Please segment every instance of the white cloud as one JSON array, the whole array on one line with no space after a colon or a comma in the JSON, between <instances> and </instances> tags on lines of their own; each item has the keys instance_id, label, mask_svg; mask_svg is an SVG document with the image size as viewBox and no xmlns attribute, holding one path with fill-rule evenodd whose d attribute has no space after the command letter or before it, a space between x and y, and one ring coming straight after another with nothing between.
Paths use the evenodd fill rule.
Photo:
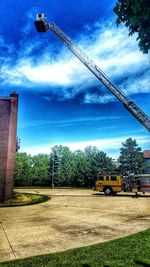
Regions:
<instances>
[{"instance_id":1,"label":"white cloud","mask_svg":"<svg viewBox=\"0 0 150 267\"><path fill-rule=\"evenodd\" d=\"M50 64L42 62L36 66L30 65L25 62L21 62L20 66L19 67L19 73L23 73L23 74L28 80L29 81L36 84L43 84L50 83L51 86L55 85L56 86L69 86L73 85L74 81L71 77L76 69L74 65L75 65L75 62L71 60L72 61L66 62L61 62L61 61L54 63L56 62L54 62Z\"/></svg>"},{"instance_id":2,"label":"white cloud","mask_svg":"<svg viewBox=\"0 0 150 267\"><path fill-rule=\"evenodd\" d=\"M97 140L93 140L78 142L61 142L61 145L66 146L67 146L73 151L79 150L83 150L88 146L96 146L99 150L103 151L109 155L107 156L113 157L111 158L116 158L119 156L120 150L121 145L122 147L122 142L123 142L128 138L130 138L130 136L122 136L124 137L114 138L103 139ZM52 147L56 145L60 145L60 143L56 142L58 143L51 143L44 145L33 146L27 147L23 147L20 152L22 152L24 151L32 155L34 155L40 153L45 153L49 154L51 150ZM137 142L140 147L144 150L148 149L149 147L150 137L148 136L132 136L132 139L136 139Z\"/></svg>"},{"instance_id":3,"label":"white cloud","mask_svg":"<svg viewBox=\"0 0 150 267\"><path fill-rule=\"evenodd\" d=\"M100 117L86 117L70 119L64 120L65 119L57 120L38 120L28 121L27 123L23 122L22 124L20 121L19 126L19 128L25 128L45 126L57 127L67 127L74 126L80 124L78 125L85 123L93 124L93 122L107 122L111 120L119 120L120 118L120 116L102 116Z\"/></svg>"},{"instance_id":4,"label":"white cloud","mask_svg":"<svg viewBox=\"0 0 150 267\"><path fill-rule=\"evenodd\" d=\"M114 96L112 95L108 95L106 94L102 96L94 93L93 94L91 93L87 93L86 95L85 93L84 102L87 103L103 103L103 104L114 101Z\"/></svg>"},{"instance_id":5,"label":"white cloud","mask_svg":"<svg viewBox=\"0 0 150 267\"><path fill-rule=\"evenodd\" d=\"M140 76L136 75L136 77L132 77L132 76L127 79L123 82L121 86L123 87L121 88L127 88L123 90L125 91L123 92L130 94L136 94L137 92L140 93L148 93L150 92L150 88L149 83L150 85L150 80L149 75L147 70L142 76Z\"/></svg>"},{"instance_id":6,"label":"white cloud","mask_svg":"<svg viewBox=\"0 0 150 267\"><path fill-rule=\"evenodd\" d=\"M62 45L62 47L56 57L51 44L49 48L36 37L31 43L27 42L23 43L19 53L19 59L14 65L5 63L1 66L1 79L3 79L3 85L13 85L27 87L32 90L37 89L41 91L46 84L47 90L61 96L60 99L74 98L79 92L84 92L84 103L105 103L115 101L114 97L108 94L104 88L90 71ZM135 36L128 36L128 30L122 27L116 28L115 23L108 22L104 25L97 23L93 26L93 31L83 35L82 33L78 35L78 40L75 40L78 46L82 48L108 76L112 79L118 79L122 89L127 95L139 93L146 93L150 92L149 82L150 72L148 64L148 57L140 52L138 50L136 38ZM100 94L88 92L88 89L98 85L100 89ZM41 55L35 59L32 54L39 46L39 51L42 51ZM74 90L70 90L70 86L74 88ZM59 86L59 90L55 88Z\"/></svg>"}]
</instances>

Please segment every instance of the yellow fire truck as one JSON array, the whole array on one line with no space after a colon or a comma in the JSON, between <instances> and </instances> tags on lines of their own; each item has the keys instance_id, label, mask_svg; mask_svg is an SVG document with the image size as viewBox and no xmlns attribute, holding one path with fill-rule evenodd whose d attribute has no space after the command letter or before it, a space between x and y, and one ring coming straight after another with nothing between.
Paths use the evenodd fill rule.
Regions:
<instances>
[{"instance_id":1,"label":"yellow fire truck","mask_svg":"<svg viewBox=\"0 0 150 267\"><path fill-rule=\"evenodd\" d=\"M107 195L110 195L115 194L118 192L124 191L125 192L133 192L137 193L138 191L141 192L145 193L146 192L150 192L150 174L146 174L134 176L124 176L117 174L113 174L109 175L105 174L98 174L98 178L96 182L96 191L103 192Z\"/></svg>"},{"instance_id":2,"label":"yellow fire truck","mask_svg":"<svg viewBox=\"0 0 150 267\"><path fill-rule=\"evenodd\" d=\"M115 174L117 175L113 174L115 175L98 175L98 180L96 182L96 191L103 192L107 195L110 195L114 193L121 192L122 190L122 176Z\"/></svg>"}]
</instances>

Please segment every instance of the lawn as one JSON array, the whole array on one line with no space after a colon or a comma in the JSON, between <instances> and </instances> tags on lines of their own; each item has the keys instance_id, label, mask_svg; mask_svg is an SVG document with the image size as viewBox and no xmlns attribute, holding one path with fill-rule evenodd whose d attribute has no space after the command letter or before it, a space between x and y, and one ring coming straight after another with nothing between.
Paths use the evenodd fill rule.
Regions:
<instances>
[{"instance_id":1,"label":"lawn","mask_svg":"<svg viewBox=\"0 0 150 267\"><path fill-rule=\"evenodd\" d=\"M36 256L30 258L2 263L1 262L0 267L101 267L99 266L108 267L120 267L125 266L123 267L142 266L150 266L150 229L145 230L145 231L126 237L107 242L71 250L59 253Z\"/></svg>"},{"instance_id":2,"label":"lawn","mask_svg":"<svg viewBox=\"0 0 150 267\"><path fill-rule=\"evenodd\" d=\"M15 192L13 196L10 200L4 202L0 202L0 207L4 207L19 206L31 205L41 203L46 201L50 199L47 195L36 194L26 193L19 193Z\"/></svg>"}]
</instances>

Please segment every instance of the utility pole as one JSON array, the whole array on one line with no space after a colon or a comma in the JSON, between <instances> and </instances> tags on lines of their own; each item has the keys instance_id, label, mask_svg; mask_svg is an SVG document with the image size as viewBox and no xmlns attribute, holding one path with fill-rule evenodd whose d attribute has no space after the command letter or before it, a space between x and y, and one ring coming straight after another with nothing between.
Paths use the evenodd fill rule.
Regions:
<instances>
[{"instance_id":1,"label":"utility pole","mask_svg":"<svg viewBox=\"0 0 150 267\"><path fill-rule=\"evenodd\" d=\"M54 151L53 153L52 166L52 190L54 187L54 159L55 155L54 157Z\"/></svg>"},{"instance_id":2,"label":"utility pole","mask_svg":"<svg viewBox=\"0 0 150 267\"><path fill-rule=\"evenodd\" d=\"M59 160L58 155L56 151L53 151L52 166L52 188L56 187L55 186L54 183L55 173L58 171L59 167Z\"/></svg>"}]
</instances>

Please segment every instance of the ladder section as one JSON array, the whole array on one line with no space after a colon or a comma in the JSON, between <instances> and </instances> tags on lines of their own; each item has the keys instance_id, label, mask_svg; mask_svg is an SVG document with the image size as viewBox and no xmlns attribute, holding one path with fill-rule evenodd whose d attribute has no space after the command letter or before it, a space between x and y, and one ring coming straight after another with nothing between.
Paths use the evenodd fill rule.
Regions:
<instances>
[{"instance_id":1,"label":"ladder section","mask_svg":"<svg viewBox=\"0 0 150 267\"><path fill-rule=\"evenodd\" d=\"M119 101L121 101L128 111L149 131L150 131L150 117L145 113L129 98L122 92L116 84L110 81L110 80L102 70L84 53L79 47L75 45L71 39L54 23L52 22L47 25L49 25L49 29L63 42L79 60L97 77L113 94L113 95L117 97Z\"/></svg>"}]
</instances>

